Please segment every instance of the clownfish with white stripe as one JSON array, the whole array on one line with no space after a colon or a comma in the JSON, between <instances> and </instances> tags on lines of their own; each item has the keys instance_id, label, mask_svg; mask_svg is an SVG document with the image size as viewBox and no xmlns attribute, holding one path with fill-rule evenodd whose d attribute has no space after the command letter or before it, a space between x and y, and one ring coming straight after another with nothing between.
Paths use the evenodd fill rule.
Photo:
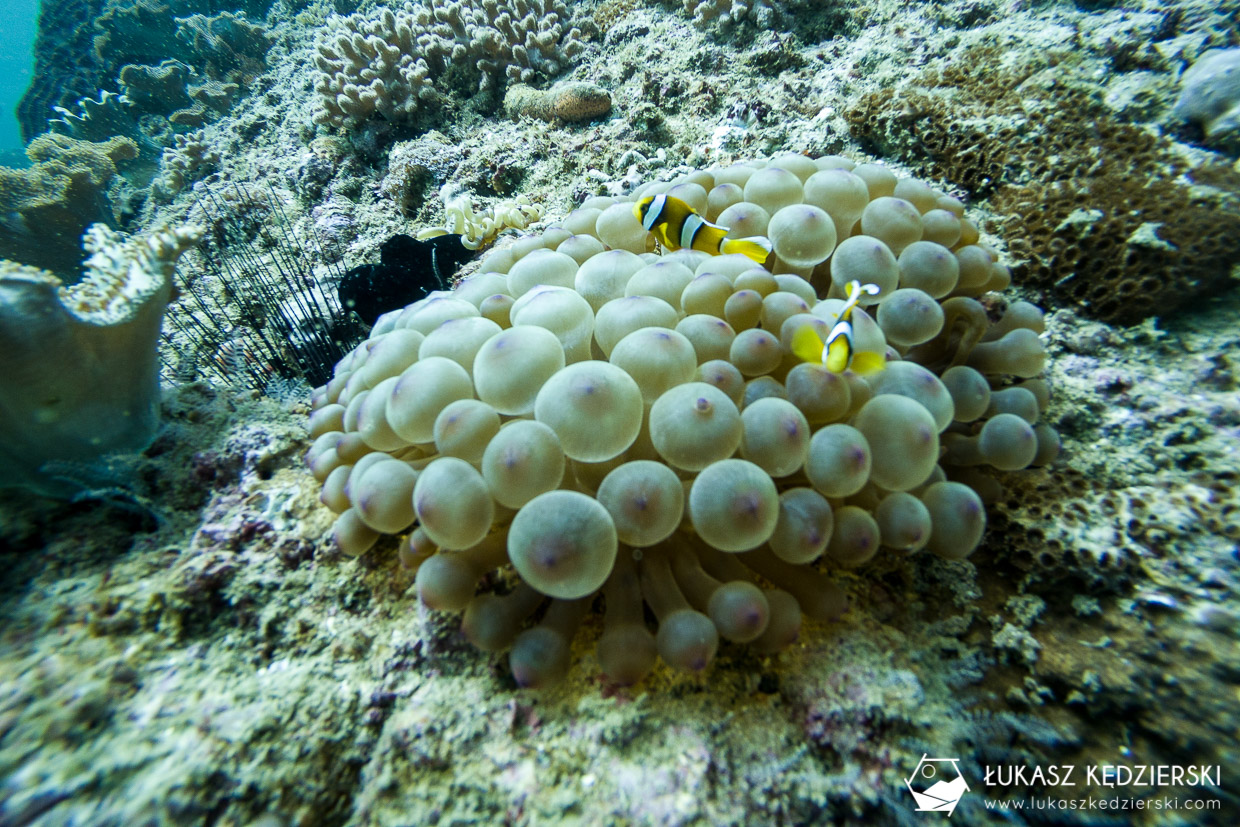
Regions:
<instances>
[{"instance_id":1,"label":"clownfish with white stripe","mask_svg":"<svg viewBox=\"0 0 1240 827\"><path fill-rule=\"evenodd\" d=\"M707 221L686 202L665 194L644 197L634 204L633 214L648 232L654 233L663 246L669 250L687 248L713 255L739 254L744 255L762 265L773 250L768 239L758 236L739 239L726 238L728 229Z\"/></svg>"},{"instance_id":2,"label":"clownfish with white stripe","mask_svg":"<svg viewBox=\"0 0 1240 827\"><path fill-rule=\"evenodd\" d=\"M849 297L824 343L812 326L806 325L796 330L791 343L793 353L806 362L821 362L830 372L839 373L849 370L862 374L872 373L884 369L886 362L885 354L870 352L854 352L852 313L863 295L876 295L881 289L875 284L862 284L855 280L848 283Z\"/></svg>"}]
</instances>

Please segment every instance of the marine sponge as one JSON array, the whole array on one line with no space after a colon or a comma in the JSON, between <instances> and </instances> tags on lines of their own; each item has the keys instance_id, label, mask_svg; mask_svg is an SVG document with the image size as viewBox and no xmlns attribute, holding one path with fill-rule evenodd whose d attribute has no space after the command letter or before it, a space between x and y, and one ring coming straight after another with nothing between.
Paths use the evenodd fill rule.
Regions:
<instances>
[{"instance_id":1,"label":"marine sponge","mask_svg":"<svg viewBox=\"0 0 1240 827\"><path fill-rule=\"evenodd\" d=\"M1020 469L1050 457L1032 427L1046 398L1014 385L1042 368L1041 313L1017 302L993 324L978 297L1007 284L989 255L962 232L913 241L959 203L912 179L896 180L885 169L851 170L851 161L797 157L700 171L670 182L670 187L698 204L719 186L739 188L787 218L773 224L783 237L779 249L807 252L807 278L773 274L741 256L711 256L686 249L658 257L622 224L631 200L601 199L507 249L491 252L474 276L377 320L370 340L341 360L331 381L314 391L308 461L337 520L340 549L353 556L379 543L375 505L383 499L387 527L407 520L409 511L375 495L366 501L372 476L392 479L402 495L410 478L417 522L403 529L399 560L415 569L420 598L432 609L464 611L463 631L481 649L511 648L510 664L518 684L542 687L565 672L574 631L596 594L606 600L599 663L614 683L630 684L647 676L658 658L679 671L705 670L724 639L767 654L791 643L804 616L837 619L848 607L838 575L928 551L951 560L968 556L980 545L987 516L974 486L990 494L998 484L986 471ZM885 293L851 312L858 349L886 354L885 368L870 376L831 372L820 362L799 362L789 344L802 325L826 335L845 305L835 288L837 267L868 283L880 281ZM876 203L894 244L922 245L914 256L898 258L883 239L864 234L866 206ZM802 209L806 191L852 194L836 211L811 205ZM511 588L474 594L488 572ZM977 272L956 285L958 257ZM658 622L647 629L643 603Z\"/></svg>"},{"instance_id":2,"label":"marine sponge","mask_svg":"<svg viewBox=\"0 0 1240 827\"><path fill-rule=\"evenodd\" d=\"M546 121L557 121L573 123L587 121L606 116L613 106L610 92L594 84L583 82L557 83L549 90L538 90L524 84L515 84L509 87L504 100L505 113L511 118L530 117Z\"/></svg>"},{"instance_id":3,"label":"marine sponge","mask_svg":"<svg viewBox=\"0 0 1240 827\"><path fill-rule=\"evenodd\" d=\"M159 382L156 349L162 317L172 291L171 276L176 259L198 240L199 231L194 227L163 228L142 237L127 239L101 225L94 225L83 240L89 256L85 278L67 288L53 273L0 260L0 436L0 459L6 470L0 485L26 486L54 495L73 494L73 486L55 475L56 462L90 462L108 453L141 450L153 439L157 423Z\"/></svg>"}]
</instances>

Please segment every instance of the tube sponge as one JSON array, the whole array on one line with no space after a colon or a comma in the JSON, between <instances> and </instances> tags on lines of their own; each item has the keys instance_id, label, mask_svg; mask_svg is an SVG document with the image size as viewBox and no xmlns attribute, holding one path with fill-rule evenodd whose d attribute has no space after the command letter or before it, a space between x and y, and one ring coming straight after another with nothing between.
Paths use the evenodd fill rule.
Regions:
<instances>
[{"instance_id":1,"label":"tube sponge","mask_svg":"<svg viewBox=\"0 0 1240 827\"><path fill-rule=\"evenodd\" d=\"M72 496L78 486L50 472L49 462L88 463L108 453L143 450L154 437L158 420L159 386L156 350L162 318L172 290L171 277L177 258L197 242L201 230L188 226L158 229L144 236L127 239L99 224L85 234L86 277L68 288L52 273L6 261L0 262L0 457L6 471L0 486L28 487L49 495Z\"/></svg>"}]
</instances>

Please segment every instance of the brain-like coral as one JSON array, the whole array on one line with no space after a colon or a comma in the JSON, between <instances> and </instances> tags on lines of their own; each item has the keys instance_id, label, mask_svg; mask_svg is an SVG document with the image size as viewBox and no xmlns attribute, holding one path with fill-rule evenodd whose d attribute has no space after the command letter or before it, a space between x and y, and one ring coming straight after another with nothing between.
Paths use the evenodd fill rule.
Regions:
<instances>
[{"instance_id":1,"label":"brain-like coral","mask_svg":"<svg viewBox=\"0 0 1240 827\"><path fill-rule=\"evenodd\" d=\"M379 318L369 339L339 363L332 381L315 391L308 462L336 519L335 541L346 555L365 554L385 535L398 535L401 564L416 569L419 597L433 609L463 611L463 634L487 652L509 649L512 672L520 685L544 686L565 672L575 630L601 593L606 612L597 658L609 679L623 685L642 679L660 658L671 667L698 672L709 664L722 638L768 653L791 643L805 617L837 619L849 604L836 574L919 552L962 560L979 545L986 526L985 505L1003 490L991 471L1013 472L1054 459L1059 439L1039 418L1047 400L1039 309L998 297L1011 279L954 197L876 165L792 155L698 172L640 188L633 198L666 192L740 235L767 234L776 252L763 267L746 257L681 250L658 256L629 199L592 198L558 224L492 254L450 293L439 293ZM851 315L855 352L875 355L877 371L863 375L795 355L808 328L824 340L840 319L853 279L874 286Z\"/></svg>"},{"instance_id":2,"label":"brain-like coral","mask_svg":"<svg viewBox=\"0 0 1240 827\"><path fill-rule=\"evenodd\" d=\"M395 11L386 7L372 15L337 17L317 45L316 64L321 72L315 86L322 99L322 109L315 117L316 122L336 126L354 126L376 115L388 120L407 120L421 109L435 107L454 86L466 94L476 90L502 89L509 80L527 83L559 74L583 48L580 31L570 26L571 14L560 0L434 0Z\"/></svg>"}]
</instances>

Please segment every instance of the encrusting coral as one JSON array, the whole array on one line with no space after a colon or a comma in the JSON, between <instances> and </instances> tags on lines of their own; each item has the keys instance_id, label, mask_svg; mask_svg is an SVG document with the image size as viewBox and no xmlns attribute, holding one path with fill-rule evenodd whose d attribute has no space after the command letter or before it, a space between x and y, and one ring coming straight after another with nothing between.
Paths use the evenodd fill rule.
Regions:
<instances>
[{"instance_id":1,"label":"encrusting coral","mask_svg":"<svg viewBox=\"0 0 1240 827\"><path fill-rule=\"evenodd\" d=\"M108 453L139 450L151 442L158 421L159 383L156 350L162 317L172 292L171 274L177 258L200 238L198 229L188 226L158 229L146 235L128 239L100 224L89 229L83 242L89 256L84 279L67 287L51 272L0 260L0 449L0 458L6 470L0 485L29 487L52 494L72 493L72 486L56 477L54 464L90 462Z\"/></svg>"},{"instance_id":2,"label":"encrusting coral","mask_svg":"<svg viewBox=\"0 0 1240 827\"><path fill-rule=\"evenodd\" d=\"M420 110L440 104L448 93L448 83L465 81L460 92L501 90L509 80L528 83L560 74L583 47L580 30L571 27L568 7L558 0L434 0L394 11L386 7L370 17L362 14L333 18L332 27L318 43L315 61L320 73L316 86L323 106L314 121L332 126L355 126L376 115L391 121L407 120Z\"/></svg>"},{"instance_id":3,"label":"encrusting coral","mask_svg":"<svg viewBox=\"0 0 1240 827\"><path fill-rule=\"evenodd\" d=\"M1041 311L1017 301L991 321L1010 278L957 200L915 180L845 158L789 156L697 172L637 189L632 199L666 192L726 226L734 215L770 228L774 250L795 250L795 266L773 254L765 269L746 257L682 250L658 256L629 199L594 197L554 226L491 255L450 293L437 293L378 319L370 338L339 363L332 381L315 391L308 465L323 484L322 501L338 513L335 541L346 555L364 554L385 534L401 535L399 559L417 572L419 596L430 608L464 612L464 632L480 649L510 649L511 671L522 686L544 686L564 674L575 629L597 593L603 593L606 619L597 657L609 679L626 685L650 673L657 655L676 669L705 669L722 637L770 653L794 640L803 615L824 621L841 616L849 602L831 572L861 567L878 555L909 555L924 549L949 560L966 558L982 540L987 502L1003 489L988 470L1014 471L1054 460L1059 438L1038 418L1045 401ZM791 343L804 326L825 339L844 310L844 277L874 285L851 315L856 350L886 355L885 367L871 375L835 371L793 355ZM475 595L479 579L496 568L507 588ZM862 246L845 258L836 234ZM643 622L643 602L657 619L657 635Z\"/></svg>"},{"instance_id":4,"label":"encrusting coral","mask_svg":"<svg viewBox=\"0 0 1240 827\"><path fill-rule=\"evenodd\" d=\"M1230 285L1240 228L1240 209L1232 192L1199 184L1170 140L1119 118L1094 91L1089 78L1052 52L1005 62L1002 43L984 43L970 47L960 59L931 66L897 89L882 89L863 96L845 114L854 136L887 156L903 158L978 195L994 193L989 206L1002 218L1015 273L1022 284L1080 304L1089 314L1108 323L1131 324L1153 315L1165 315Z\"/></svg>"}]
</instances>

